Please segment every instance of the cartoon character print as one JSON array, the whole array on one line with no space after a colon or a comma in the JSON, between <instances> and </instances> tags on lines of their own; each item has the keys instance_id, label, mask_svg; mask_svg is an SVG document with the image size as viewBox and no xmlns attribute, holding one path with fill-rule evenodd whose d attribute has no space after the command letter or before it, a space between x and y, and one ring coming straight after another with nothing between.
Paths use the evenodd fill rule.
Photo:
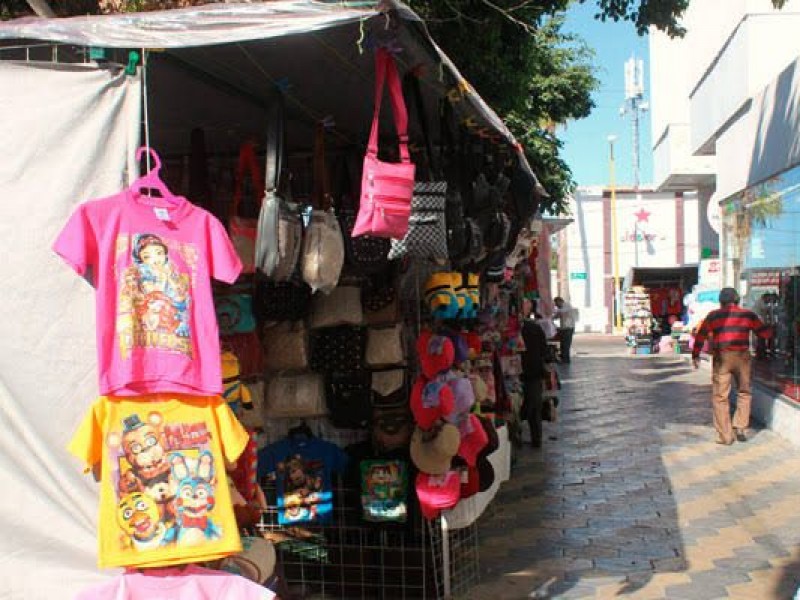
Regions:
<instances>
[{"instance_id":1,"label":"cartoon character print","mask_svg":"<svg viewBox=\"0 0 800 600\"><path fill-rule=\"evenodd\" d=\"M118 522L122 530L122 548L148 549L173 543L192 545L204 540L221 538L221 531L208 516L215 504L214 495L215 483L213 457L205 446L210 438L204 423L191 423L165 424L162 414L152 411L144 421L137 413L122 419L122 431L109 433L107 441L117 459Z\"/></svg>"},{"instance_id":2,"label":"cartoon character print","mask_svg":"<svg viewBox=\"0 0 800 600\"><path fill-rule=\"evenodd\" d=\"M373 462L365 469L363 478L364 486L362 497L365 519L372 521L405 521L406 511L405 499L406 493L404 482L404 470L399 462Z\"/></svg>"},{"instance_id":3,"label":"cartoon character print","mask_svg":"<svg viewBox=\"0 0 800 600\"><path fill-rule=\"evenodd\" d=\"M284 518L287 523L292 522L311 521L316 519L318 511L318 505L322 488L322 479L319 465L306 464L301 455L297 454L290 457L284 462L279 465L279 470L284 476Z\"/></svg>"},{"instance_id":4,"label":"cartoon character print","mask_svg":"<svg viewBox=\"0 0 800 600\"><path fill-rule=\"evenodd\" d=\"M210 514L215 506L214 489L214 472L213 457L210 452L204 451L199 455L193 472L186 457L180 453L172 454L171 465L173 477L177 483L177 497L176 501L178 533L176 542L180 545L195 545L211 539L221 538L221 530L211 519Z\"/></svg>"},{"instance_id":5,"label":"cartoon character print","mask_svg":"<svg viewBox=\"0 0 800 600\"><path fill-rule=\"evenodd\" d=\"M152 347L192 355L191 332L188 318L189 314L191 279L189 274L181 271L170 259L168 246L163 239L151 232L133 236L131 256L134 263L122 272L116 325L122 357L127 359L133 347Z\"/></svg>"},{"instance_id":6,"label":"cartoon character print","mask_svg":"<svg viewBox=\"0 0 800 600\"><path fill-rule=\"evenodd\" d=\"M158 507L152 498L142 492L133 492L122 497L117 509L117 522L126 536L122 544L129 543L138 550L147 550L157 548L163 544L167 536L167 531L164 524L160 519Z\"/></svg>"}]
</instances>

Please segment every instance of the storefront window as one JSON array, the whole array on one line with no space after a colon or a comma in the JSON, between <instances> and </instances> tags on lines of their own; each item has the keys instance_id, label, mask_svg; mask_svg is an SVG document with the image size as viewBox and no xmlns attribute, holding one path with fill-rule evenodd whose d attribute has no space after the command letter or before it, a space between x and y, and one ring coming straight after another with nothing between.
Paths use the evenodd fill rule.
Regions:
<instances>
[{"instance_id":1,"label":"storefront window","mask_svg":"<svg viewBox=\"0 0 800 600\"><path fill-rule=\"evenodd\" d=\"M752 309L767 323L775 327L775 337L764 344L760 339L757 347L756 378L795 399L800 399L800 166L786 172L731 198L723 204L723 239L731 275L742 296L742 304Z\"/></svg>"}]
</instances>

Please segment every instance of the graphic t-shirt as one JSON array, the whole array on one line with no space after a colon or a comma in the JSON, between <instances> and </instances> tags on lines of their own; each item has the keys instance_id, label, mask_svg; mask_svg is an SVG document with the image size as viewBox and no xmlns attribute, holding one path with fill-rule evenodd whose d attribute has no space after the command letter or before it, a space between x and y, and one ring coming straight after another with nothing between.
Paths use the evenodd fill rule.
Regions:
<instances>
[{"instance_id":1,"label":"graphic t-shirt","mask_svg":"<svg viewBox=\"0 0 800 600\"><path fill-rule=\"evenodd\" d=\"M303 438L289 438L265 447L259 451L258 460L259 478L273 472L276 478L278 521L281 525L312 522L323 523L330 521L333 506L332 479L333 473L342 473L347 467L348 455L336 445L319 439L301 437Z\"/></svg>"},{"instance_id":2,"label":"graphic t-shirt","mask_svg":"<svg viewBox=\"0 0 800 600\"><path fill-rule=\"evenodd\" d=\"M233 511L224 463L235 461L246 446L249 436L221 397L158 394L133 400L123 397L100 397L87 413L69 445L69 450L89 468L100 466L99 546L98 563L100 567L133 566L163 566L214 559L241 551L241 543Z\"/></svg>"},{"instance_id":3,"label":"graphic t-shirt","mask_svg":"<svg viewBox=\"0 0 800 600\"><path fill-rule=\"evenodd\" d=\"M181 197L167 208L147 204L153 200L127 190L114 196L78 205L52 247L78 274L86 276L96 289L97 351L101 394L122 396L169 391L200 395L214 395L222 392L219 353L218 327L213 303L210 277L230 283L239 276L241 263L222 224L209 213Z\"/></svg>"},{"instance_id":4,"label":"graphic t-shirt","mask_svg":"<svg viewBox=\"0 0 800 600\"><path fill-rule=\"evenodd\" d=\"M271 600L276 597L273 592L240 576L190 565L183 569L166 569L147 574L135 572L123 574L111 580L83 590L76 596L75 600L224 600L232 599L241 600Z\"/></svg>"}]
</instances>

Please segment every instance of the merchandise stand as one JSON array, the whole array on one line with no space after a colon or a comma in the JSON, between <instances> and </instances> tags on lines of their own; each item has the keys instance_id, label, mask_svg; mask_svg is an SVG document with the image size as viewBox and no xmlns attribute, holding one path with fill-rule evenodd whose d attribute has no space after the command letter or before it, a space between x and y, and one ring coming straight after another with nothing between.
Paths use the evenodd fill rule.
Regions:
<instances>
[{"instance_id":1,"label":"merchandise stand","mask_svg":"<svg viewBox=\"0 0 800 600\"><path fill-rule=\"evenodd\" d=\"M192 11L181 12L174 23L169 15L125 16L117 25L114 17L99 21L113 26L95 28L91 18L74 32L39 32L46 41L63 35L65 44L21 46L8 55L8 63L49 55L53 62L81 64L75 71L95 69L88 51L94 35L107 36L106 60L109 71L128 61L129 77L139 85L145 80L145 114L124 126L132 140L143 131L146 144L164 152L164 178L169 189L191 196L189 159L186 150L193 124L200 123L206 130L213 195L195 202L222 220L233 216L220 204L231 197L236 145L254 136L263 141L267 109L276 88L287 98L286 156L291 168L309 163L311 132L329 119L328 108L340 120L329 128L334 144L329 156L337 159L354 148L363 155L362 141L371 116L373 99L368 80L375 48L399 43L403 50L397 63L407 72L420 61L426 111L435 115L443 97L454 103L456 126L488 156L486 163L496 165L503 156L521 197L494 208L506 218L506 241L494 244L487 252L511 254L516 238L528 223L522 218L512 236L508 209L535 212L537 184L520 148L498 117L487 107L433 43L416 15L399 3L399 16L340 10L341 28L324 21L325 12L336 7L319 8L318 3L275 2L227 9L244 13L243 22L269 33L234 39L224 39L223 25L236 31L236 19L221 9L204 8L195 25ZM519 372L501 370L499 349L493 349L490 368L502 378L516 379L516 388L497 412L510 426L499 428L501 448L487 459L493 465L494 485L428 520L409 507L408 523L374 525L363 521L359 490L335 476L332 487L333 511L329 524L279 525L275 488L260 481L269 503L255 528L276 547L278 566L296 598L446 600L463 596L480 581L477 521L508 476L511 454L509 434L520 405ZM413 345L423 322L422 272L442 269L440 264L415 265L411 259L412 306L402 307L406 337L405 363L412 377L416 361ZM266 70L294 53L299 50L298 74L304 65L340 63L341 86L332 92L323 82L285 81ZM300 35L288 36L283 49L272 37L279 37L277 24L261 13L297 5L313 11L316 20L305 32L299 15L290 33L308 33L312 43L301 44ZM343 448L369 438L368 430L335 428L327 418L313 416L300 419L321 439ZM298 418L269 417L259 429L260 447L282 439ZM148 38L139 45L115 40L115 35L150 35L162 17L167 25L181 24L172 40ZM501 255L494 293L511 272L519 280L521 261L509 265ZM239 383L264 397L263 375L241 375ZM147 70L145 78L130 48L139 48ZM366 49L355 45L359 33L372 36ZM295 200L308 203L307 190L299 183ZM237 283L255 288L256 276L248 275ZM127 156L128 174L132 176L140 166ZM328 96L330 103L310 108L307 103ZM505 317L518 316L506 296ZM457 267L465 277L476 258ZM398 281L397 298L409 303ZM25 37L38 40L34 25ZM504 358L520 358L513 347ZM253 411L242 411L245 427ZM192 35L215 37L198 43ZM13 38L0 27L0 39ZM488 264L478 268L482 280ZM410 490L407 505L416 503ZM256 158L263 166L265 151ZM485 285L477 303L483 304ZM508 332L498 325L495 334ZM409 133L419 140L420 130ZM489 175L499 180L500 171ZM165 53L151 50L166 47Z\"/></svg>"}]
</instances>

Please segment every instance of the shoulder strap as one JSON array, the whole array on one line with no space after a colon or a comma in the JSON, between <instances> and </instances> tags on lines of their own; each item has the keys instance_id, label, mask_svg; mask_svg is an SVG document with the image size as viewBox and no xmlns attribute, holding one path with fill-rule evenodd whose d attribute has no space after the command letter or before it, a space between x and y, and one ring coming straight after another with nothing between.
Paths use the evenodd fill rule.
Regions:
<instances>
[{"instance_id":1,"label":"shoulder strap","mask_svg":"<svg viewBox=\"0 0 800 600\"><path fill-rule=\"evenodd\" d=\"M377 156L378 150L378 138L380 115L384 83L388 83L393 112L396 131L398 135L401 161L406 164L410 162L407 133L408 123L408 117L396 65L394 60L386 49L380 48L376 51L376 72L374 109L372 126L368 144L368 155Z\"/></svg>"},{"instance_id":2,"label":"shoulder strap","mask_svg":"<svg viewBox=\"0 0 800 600\"><path fill-rule=\"evenodd\" d=\"M328 174L326 167L325 146L325 127L323 123L317 123L315 130L315 134L313 156L313 187L311 197L313 207L328 211L332 204Z\"/></svg>"},{"instance_id":3,"label":"shoulder strap","mask_svg":"<svg viewBox=\"0 0 800 600\"><path fill-rule=\"evenodd\" d=\"M266 147L265 172L265 191L274 193L278 191L284 151L285 127L285 114L284 99L282 94L279 90L275 98L268 108L268 123Z\"/></svg>"},{"instance_id":4,"label":"shoulder strap","mask_svg":"<svg viewBox=\"0 0 800 600\"><path fill-rule=\"evenodd\" d=\"M230 217L238 216L239 208L243 194L245 177L249 174L251 180L253 193L259 195L259 190L263 189L263 182L261 179L261 173L257 163L256 157L255 146L252 141L246 141L240 145L239 157L235 176L234 189L230 211ZM258 205L262 202L263 196L258 198Z\"/></svg>"},{"instance_id":5,"label":"shoulder strap","mask_svg":"<svg viewBox=\"0 0 800 600\"><path fill-rule=\"evenodd\" d=\"M430 179L438 176L439 172L430 135L429 123L422 95L419 79L412 70L404 78L404 82L414 100L414 108L416 113L416 117L423 135Z\"/></svg>"}]
</instances>

